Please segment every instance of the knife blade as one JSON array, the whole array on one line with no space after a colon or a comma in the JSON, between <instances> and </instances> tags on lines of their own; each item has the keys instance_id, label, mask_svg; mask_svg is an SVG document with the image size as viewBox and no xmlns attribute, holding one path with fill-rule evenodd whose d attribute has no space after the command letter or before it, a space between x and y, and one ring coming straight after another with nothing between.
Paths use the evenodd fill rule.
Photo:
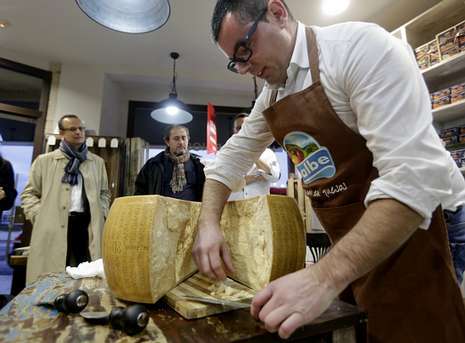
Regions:
<instances>
[{"instance_id":1,"label":"knife blade","mask_svg":"<svg viewBox=\"0 0 465 343\"><path fill-rule=\"evenodd\" d=\"M207 298L194 296L181 296L182 301L183 300L192 301L204 303L213 304L222 306L236 309L249 308L251 299L247 299L248 303L237 301L226 300L220 299Z\"/></svg>"}]
</instances>

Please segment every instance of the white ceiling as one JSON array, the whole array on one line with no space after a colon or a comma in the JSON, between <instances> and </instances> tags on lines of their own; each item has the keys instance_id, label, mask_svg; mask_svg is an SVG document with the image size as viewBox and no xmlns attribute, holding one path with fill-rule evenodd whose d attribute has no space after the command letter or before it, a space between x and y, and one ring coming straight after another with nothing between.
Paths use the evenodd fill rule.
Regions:
<instances>
[{"instance_id":1,"label":"white ceiling","mask_svg":"<svg viewBox=\"0 0 465 343\"><path fill-rule=\"evenodd\" d=\"M233 90L246 87L250 91L250 79L235 75L225 70L226 60L213 43L210 34L210 19L215 0L171 0L171 16L167 24L157 31L151 33L134 35L120 33L101 27L83 14L73 0L0 0L0 20L5 19L12 24L8 29L0 30L0 46L17 53L29 55L55 62L103 66L113 79L121 83L169 84L172 64L168 52L177 51L182 55L177 64L179 86L188 86L199 85ZM307 24L324 25L350 20L377 22L388 30L394 29L438 2L437 0L352 0L349 9L342 15L330 18L322 15L320 8L321 0L287 0L288 5L296 18Z\"/></svg>"}]
</instances>

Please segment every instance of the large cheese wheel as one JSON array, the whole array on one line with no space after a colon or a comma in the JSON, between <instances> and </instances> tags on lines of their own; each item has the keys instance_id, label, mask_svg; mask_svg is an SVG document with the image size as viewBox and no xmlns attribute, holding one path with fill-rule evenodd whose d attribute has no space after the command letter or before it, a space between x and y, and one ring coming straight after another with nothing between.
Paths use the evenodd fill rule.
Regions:
<instances>
[{"instance_id":1,"label":"large cheese wheel","mask_svg":"<svg viewBox=\"0 0 465 343\"><path fill-rule=\"evenodd\" d=\"M197 228L197 223L200 210L200 203L179 200L155 195L123 197L116 199L111 208L104 229L102 253L105 273L109 287L118 298L135 302L154 303L178 284L194 273L197 269L191 255ZM221 226L232 255L235 273L229 276L255 290L260 289L274 279L303 267L305 258L305 232L301 216L294 200L283 196L263 196L246 200L230 202L226 205L221 221Z\"/></svg>"}]
</instances>

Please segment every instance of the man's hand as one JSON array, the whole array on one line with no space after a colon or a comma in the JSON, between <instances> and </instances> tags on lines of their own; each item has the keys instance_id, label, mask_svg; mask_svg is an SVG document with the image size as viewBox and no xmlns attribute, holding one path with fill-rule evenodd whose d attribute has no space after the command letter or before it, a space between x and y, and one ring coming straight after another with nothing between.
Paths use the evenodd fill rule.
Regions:
<instances>
[{"instance_id":1,"label":"man's hand","mask_svg":"<svg viewBox=\"0 0 465 343\"><path fill-rule=\"evenodd\" d=\"M221 280L225 279L227 272L233 272L232 260L222 232L220 226L220 221L223 209L227 199L231 191L223 184L214 180L207 179L204 188L201 212L199 218L197 235L192 252L194 260L198 267L200 272L212 279Z\"/></svg>"},{"instance_id":2,"label":"man's hand","mask_svg":"<svg viewBox=\"0 0 465 343\"><path fill-rule=\"evenodd\" d=\"M275 280L255 296L251 308L251 314L264 322L267 329L273 332L279 331L279 335L283 338L287 338L299 327L310 322L316 318L329 306L336 296L352 282L370 271L394 252L412 235L424 219L417 213L401 203L392 199L381 199L370 203L359 222L342 238L329 251L318 263L310 267Z\"/></svg>"},{"instance_id":3,"label":"man's hand","mask_svg":"<svg viewBox=\"0 0 465 343\"><path fill-rule=\"evenodd\" d=\"M206 275L210 278L216 280L224 280L226 277L226 273L232 273L233 269L231 256L218 223L207 225L203 225L199 223L199 229L193 248L193 257L201 273Z\"/></svg>"},{"instance_id":4,"label":"man's hand","mask_svg":"<svg viewBox=\"0 0 465 343\"><path fill-rule=\"evenodd\" d=\"M265 329L271 332L278 332L280 337L286 339L298 328L309 323L321 315L330 305L335 298L344 289L338 289L328 283L322 276L318 264L310 267L282 277L272 282L261 291L257 293L252 302L251 309L251 315L265 323Z\"/></svg>"},{"instance_id":5,"label":"man's hand","mask_svg":"<svg viewBox=\"0 0 465 343\"><path fill-rule=\"evenodd\" d=\"M4 190L3 191L3 187L0 186L0 200L4 199L6 196L6 194Z\"/></svg>"}]
</instances>

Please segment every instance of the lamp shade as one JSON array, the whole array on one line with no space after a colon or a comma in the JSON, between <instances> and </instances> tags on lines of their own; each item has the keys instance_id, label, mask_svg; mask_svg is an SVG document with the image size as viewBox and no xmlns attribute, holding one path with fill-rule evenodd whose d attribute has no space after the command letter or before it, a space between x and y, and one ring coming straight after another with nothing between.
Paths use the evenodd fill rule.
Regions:
<instances>
[{"instance_id":1,"label":"lamp shade","mask_svg":"<svg viewBox=\"0 0 465 343\"><path fill-rule=\"evenodd\" d=\"M170 15L170 7L169 0L76 0L77 4L86 15L99 24L114 30L126 33L144 33L156 30L161 27L167 22Z\"/></svg>"},{"instance_id":2,"label":"lamp shade","mask_svg":"<svg viewBox=\"0 0 465 343\"><path fill-rule=\"evenodd\" d=\"M158 108L151 112L151 116L153 119L166 124L170 124L174 125L183 124L191 121L193 117L188 111L186 105L177 98L176 83L176 60L180 57L179 53L175 52L171 52L170 56L173 60L173 69L172 88L169 94L169 98L160 102Z\"/></svg>"},{"instance_id":3,"label":"lamp shade","mask_svg":"<svg viewBox=\"0 0 465 343\"><path fill-rule=\"evenodd\" d=\"M177 99L177 96L174 94L170 94L169 98L160 102L159 107L151 112L151 117L155 120L167 124L176 125L180 124L184 124L190 122L193 118L192 114L187 111L187 108L184 103Z\"/></svg>"}]
</instances>

